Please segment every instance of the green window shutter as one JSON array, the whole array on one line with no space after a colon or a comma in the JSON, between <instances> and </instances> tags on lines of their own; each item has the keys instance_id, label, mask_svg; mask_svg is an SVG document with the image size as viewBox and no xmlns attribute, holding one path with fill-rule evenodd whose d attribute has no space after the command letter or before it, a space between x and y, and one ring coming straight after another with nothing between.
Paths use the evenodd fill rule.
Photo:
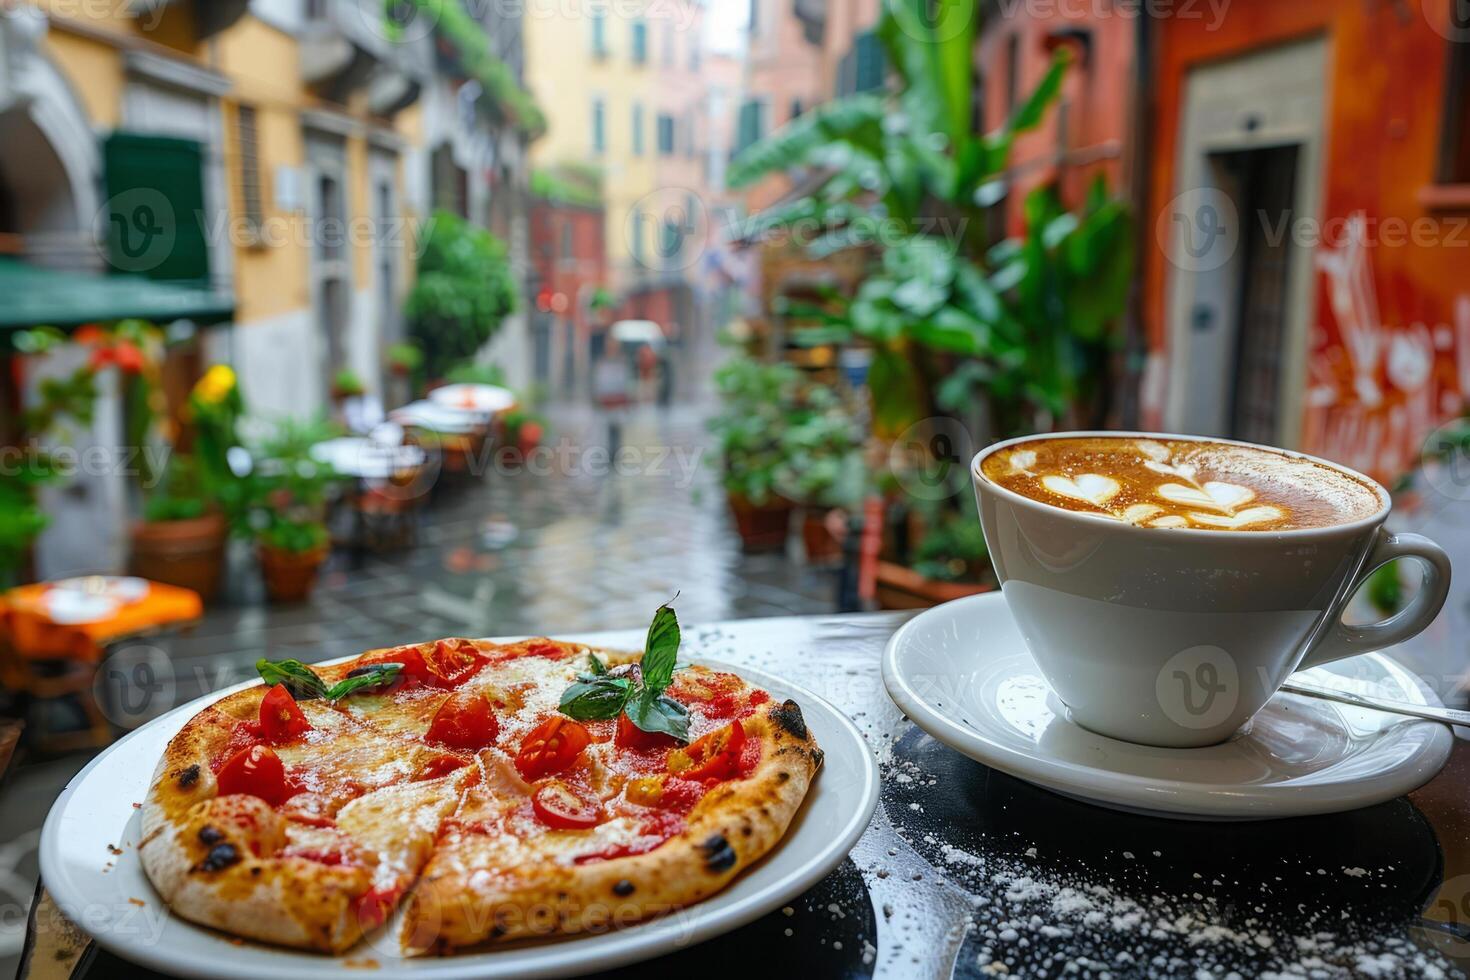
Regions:
<instances>
[{"instance_id":1,"label":"green window shutter","mask_svg":"<svg viewBox=\"0 0 1470 980\"><path fill-rule=\"evenodd\" d=\"M647 24L640 20L632 23L632 58L635 64L644 64L647 60Z\"/></svg>"},{"instance_id":2,"label":"green window shutter","mask_svg":"<svg viewBox=\"0 0 1470 980\"><path fill-rule=\"evenodd\" d=\"M869 31L856 36L853 50L854 60L855 91L861 92L883 88L886 68L882 46L875 32Z\"/></svg>"},{"instance_id":3,"label":"green window shutter","mask_svg":"<svg viewBox=\"0 0 1470 980\"><path fill-rule=\"evenodd\" d=\"M103 141L103 154L105 170L107 239L109 260L114 272L141 274L156 280L207 283L210 275L209 249L205 231L211 220L205 212L203 184L203 148L197 141L116 131Z\"/></svg>"},{"instance_id":4,"label":"green window shutter","mask_svg":"<svg viewBox=\"0 0 1470 980\"><path fill-rule=\"evenodd\" d=\"M737 149L742 150L759 141L763 134L760 131L760 114L761 104L755 101L746 101L740 108L738 122L738 130Z\"/></svg>"}]
</instances>

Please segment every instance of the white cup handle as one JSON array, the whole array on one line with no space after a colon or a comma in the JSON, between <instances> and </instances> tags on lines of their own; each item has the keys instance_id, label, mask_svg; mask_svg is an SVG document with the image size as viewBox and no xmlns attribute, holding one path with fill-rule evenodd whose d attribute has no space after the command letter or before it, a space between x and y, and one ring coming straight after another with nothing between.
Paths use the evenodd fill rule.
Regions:
<instances>
[{"instance_id":1,"label":"white cup handle","mask_svg":"<svg viewBox=\"0 0 1470 980\"><path fill-rule=\"evenodd\" d=\"M1411 533L1393 534L1380 527L1372 550L1347 595L1351 597L1374 571L1391 561L1402 558L1414 559L1422 565L1424 574L1420 588L1408 606L1383 621L1365 625L1348 625L1341 621L1341 608L1337 612L1338 618L1322 641L1305 657L1298 669L1305 669L1380 649L1408 640L1429 626L1438 614L1447 598L1451 576L1451 565L1446 552L1436 543L1422 535Z\"/></svg>"}]
</instances>

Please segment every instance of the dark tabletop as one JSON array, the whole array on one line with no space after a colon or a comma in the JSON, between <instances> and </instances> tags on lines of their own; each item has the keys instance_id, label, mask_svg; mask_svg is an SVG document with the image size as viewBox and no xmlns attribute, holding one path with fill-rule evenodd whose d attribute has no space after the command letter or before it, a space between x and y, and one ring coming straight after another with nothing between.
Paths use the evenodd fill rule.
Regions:
<instances>
[{"instance_id":1,"label":"dark tabletop","mask_svg":"<svg viewBox=\"0 0 1470 980\"><path fill-rule=\"evenodd\" d=\"M1470 748L1460 738L1443 773L1407 798L1337 815L1242 823L1204 823L1129 815L1066 799L980 765L935 741L907 721L884 693L878 666L884 645L903 617L893 614L746 620L687 631L684 653L772 671L826 698L854 718L881 764L884 791L870 828L838 870L790 906L723 937L607 976L635 978L751 976L752 968L794 977L1163 976L1236 977L1458 976L1470 966ZM59 917L44 896L36 903L20 978L132 976L143 972L93 947Z\"/></svg>"}]
</instances>

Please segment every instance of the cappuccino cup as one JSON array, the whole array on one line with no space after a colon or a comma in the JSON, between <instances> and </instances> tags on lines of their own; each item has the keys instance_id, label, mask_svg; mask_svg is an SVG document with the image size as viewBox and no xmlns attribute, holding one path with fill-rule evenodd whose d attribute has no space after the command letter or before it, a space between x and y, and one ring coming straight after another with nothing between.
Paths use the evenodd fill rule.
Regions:
<instances>
[{"instance_id":1,"label":"cappuccino cup","mask_svg":"<svg viewBox=\"0 0 1470 980\"><path fill-rule=\"evenodd\" d=\"M1386 489L1354 470L1304 454L1232 440L1138 432L1072 432L1030 436L997 443L976 454L971 470L983 532L1006 602L1037 665L1075 722L1102 735L1155 746L1194 747L1224 742L1243 727L1293 672L1397 644L1418 634L1436 618L1447 596L1452 571L1445 551L1423 535L1389 533L1383 526L1392 506ZM1424 581L1406 608L1376 623L1348 626L1342 617L1349 600L1368 575L1388 562L1404 557L1422 566Z\"/></svg>"}]
</instances>

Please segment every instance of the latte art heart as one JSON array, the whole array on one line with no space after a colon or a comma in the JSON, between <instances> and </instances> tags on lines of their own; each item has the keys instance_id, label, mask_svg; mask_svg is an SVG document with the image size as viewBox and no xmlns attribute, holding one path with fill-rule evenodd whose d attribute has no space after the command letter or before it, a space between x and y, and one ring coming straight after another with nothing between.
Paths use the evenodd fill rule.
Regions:
<instances>
[{"instance_id":1,"label":"latte art heart","mask_svg":"<svg viewBox=\"0 0 1470 980\"><path fill-rule=\"evenodd\" d=\"M1032 438L1017 446L998 447L981 461L981 478L1054 508L1143 528L1260 532L1329 526L1369 517L1383 507L1380 489L1331 465L1265 447L1178 437L1094 434Z\"/></svg>"},{"instance_id":2,"label":"latte art heart","mask_svg":"<svg viewBox=\"0 0 1470 980\"><path fill-rule=\"evenodd\" d=\"M1160 486L1157 491L1158 496L1173 503L1185 506L1216 509L1231 514L1240 506L1253 500L1256 496L1254 491L1247 487L1218 481L1209 481L1199 487L1173 483L1167 483Z\"/></svg>"},{"instance_id":3,"label":"latte art heart","mask_svg":"<svg viewBox=\"0 0 1470 980\"><path fill-rule=\"evenodd\" d=\"M1121 490L1120 484L1112 478L1096 474L1083 474L1075 478L1051 474L1043 477L1041 483L1045 488L1053 493L1073 499L1089 502L1101 507Z\"/></svg>"}]
</instances>

